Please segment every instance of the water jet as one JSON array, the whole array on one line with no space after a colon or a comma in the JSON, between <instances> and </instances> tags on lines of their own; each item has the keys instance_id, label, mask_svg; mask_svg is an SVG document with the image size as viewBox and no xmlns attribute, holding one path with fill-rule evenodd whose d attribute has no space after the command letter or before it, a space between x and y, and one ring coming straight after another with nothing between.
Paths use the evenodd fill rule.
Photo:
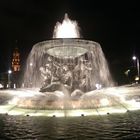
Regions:
<instances>
[{"instance_id":1,"label":"water jet","mask_svg":"<svg viewBox=\"0 0 140 140\"><path fill-rule=\"evenodd\" d=\"M135 91L136 95L139 91L139 85L136 87L131 86L115 87L109 70L108 65L101 47L100 44L94 41L87 40L80 38L80 34L78 29L78 25L76 21L71 21L66 13L63 23L57 23L54 30L53 38L50 40L40 42L34 45L30 53L28 58L23 82L24 88L7 90L0 91L1 97L4 95L7 99L4 105L0 105L0 113L8 113L10 115L42 116L60 117L73 116L103 115L108 115L111 113L123 113L129 110L134 110L140 108L140 104L134 99L134 95L130 94Z\"/></svg>"}]
</instances>

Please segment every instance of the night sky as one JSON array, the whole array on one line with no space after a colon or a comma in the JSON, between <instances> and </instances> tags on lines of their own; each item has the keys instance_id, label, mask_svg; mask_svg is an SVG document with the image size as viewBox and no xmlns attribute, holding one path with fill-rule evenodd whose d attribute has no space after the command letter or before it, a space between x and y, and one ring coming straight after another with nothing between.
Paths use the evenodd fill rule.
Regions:
<instances>
[{"instance_id":1,"label":"night sky","mask_svg":"<svg viewBox=\"0 0 140 140\"><path fill-rule=\"evenodd\" d=\"M6 72L10 68L12 53L14 49L17 45L21 54L21 60L22 66L26 63L26 59L33 45L38 42L51 39L52 37L54 27L57 21L62 22L65 13L68 13L70 19L77 21L80 27L80 31L83 38L84 39L92 40L98 42L102 47L104 53L107 59L110 69L115 80L119 82L123 79L124 71L133 65L132 58L131 60L133 54L139 55L140 38L140 11L139 4L134 1L127 2L116 2L106 3L102 1L86 0L63 0L65 1L57 0L56 1L50 0L1 0L0 3L0 72Z\"/></svg>"}]
</instances>

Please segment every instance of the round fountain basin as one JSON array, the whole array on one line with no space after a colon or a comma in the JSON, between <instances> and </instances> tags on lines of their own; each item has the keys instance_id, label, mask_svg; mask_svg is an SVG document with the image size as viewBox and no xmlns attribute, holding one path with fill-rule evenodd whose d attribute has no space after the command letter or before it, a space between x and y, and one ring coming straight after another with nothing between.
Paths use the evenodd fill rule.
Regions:
<instances>
[{"instance_id":1,"label":"round fountain basin","mask_svg":"<svg viewBox=\"0 0 140 140\"><path fill-rule=\"evenodd\" d=\"M70 47L57 47L48 49L47 53L52 56L59 58L75 58L80 56L86 53L87 53L88 50L84 48L78 47L68 46Z\"/></svg>"},{"instance_id":2,"label":"round fountain basin","mask_svg":"<svg viewBox=\"0 0 140 140\"><path fill-rule=\"evenodd\" d=\"M19 115L40 116L47 116L49 117L54 116L58 117L69 116L80 116L99 115L103 115L117 113L124 113L135 110L140 110L140 101L137 99L140 99L140 87L139 85L135 87L131 86L114 87L97 90L96 90L89 92L88 92L83 95L77 100L66 100L62 94L58 92L54 93L41 93L36 89L27 89L5 90L1 90L0 93L1 100L0 107L0 114ZM48 94L51 95L55 95L60 99L54 101L48 102L51 96L47 96Z\"/></svg>"}]
</instances>

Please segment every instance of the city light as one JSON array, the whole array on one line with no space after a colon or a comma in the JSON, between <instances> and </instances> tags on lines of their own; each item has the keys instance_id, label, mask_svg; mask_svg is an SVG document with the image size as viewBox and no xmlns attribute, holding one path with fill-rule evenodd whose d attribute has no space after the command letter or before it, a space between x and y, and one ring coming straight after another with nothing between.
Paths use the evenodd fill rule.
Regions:
<instances>
[{"instance_id":1,"label":"city light","mask_svg":"<svg viewBox=\"0 0 140 140\"><path fill-rule=\"evenodd\" d=\"M10 70L8 70L8 74L11 74L13 72Z\"/></svg>"},{"instance_id":2,"label":"city light","mask_svg":"<svg viewBox=\"0 0 140 140\"><path fill-rule=\"evenodd\" d=\"M133 56L132 59L135 60L138 58L135 56Z\"/></svg>"},{"instance_id":3,"label":"city light","mask_svg":"<svg viewBox=\"0 0 140 140\"><path fill-rule=\"evenodd\" d=\"M8 70L8 88L12 87L11 86L11 81L10 76L12 72L11 70Z\"/></svg>"},{"instance_id":4,"label":"city light","mask_svg":"<svg viewBox=\"0 0 140 140\"><path fill-rule=\"evenodd\" d=\"M139 58L137 56L133 56L132 58L135 62L136 60L137 71L137 75L139 78Z\"/></svg>"}]
</instances>

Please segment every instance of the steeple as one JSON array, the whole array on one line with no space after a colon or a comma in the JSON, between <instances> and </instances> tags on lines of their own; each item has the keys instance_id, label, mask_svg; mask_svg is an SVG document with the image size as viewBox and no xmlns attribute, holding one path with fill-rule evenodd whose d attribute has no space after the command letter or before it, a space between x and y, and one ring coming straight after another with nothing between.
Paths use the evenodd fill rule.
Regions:
<instances>
[{"instance_id":1,"label":"steeple","mask_svg":"<svg viewBox=\"0 0 140 140\"><path fill-rule=\"evenodd\" d=\"M12 66L13 72L17 72L20 71L20 55L17 45L16 45L16 46L13 52L12 62ZM16 40L16 44L17 44L17 42Z\"/></svg>"}]
</instances>

